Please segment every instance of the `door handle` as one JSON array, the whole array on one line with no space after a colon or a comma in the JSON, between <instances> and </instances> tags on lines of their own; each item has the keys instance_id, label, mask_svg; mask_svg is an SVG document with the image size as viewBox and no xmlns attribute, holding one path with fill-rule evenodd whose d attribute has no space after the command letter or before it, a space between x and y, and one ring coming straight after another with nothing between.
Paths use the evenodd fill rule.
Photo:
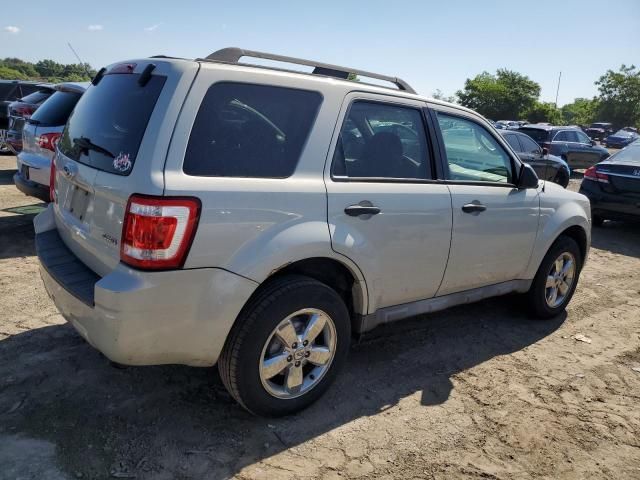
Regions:
<instances>
[{"instance_id":1,"label":"door handle","mask_svg":"<svg viewBox=\"0 0 640 480\"><path fill-rule=\"evenodd\" d=\"M355 217L365 215L375 215L381 212L381 210L379 207L372 205L352 205L345 208L344 211L347 215Z\"/></svg>"},{"instance_id":2,"label":"door handle","mask_svg":"<svg viewBox=\"0 0 640 480\"><path fill-rule=\"evenodd\" d=\"M470 203L463 206L462 205L462 210L463 212L472 214L475 213L479 213L484 211L488 208L484 205L479 203Z\"/></svg>"}]
</instances>

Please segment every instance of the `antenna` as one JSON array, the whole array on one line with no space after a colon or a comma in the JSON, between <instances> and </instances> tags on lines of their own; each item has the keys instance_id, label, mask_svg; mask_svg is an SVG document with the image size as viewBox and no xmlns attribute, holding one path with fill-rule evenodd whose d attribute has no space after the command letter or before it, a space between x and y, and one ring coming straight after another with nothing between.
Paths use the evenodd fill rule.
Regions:
<instances>
[{"instance_id":1,"label":"antenna","mask_svg":"<svg viewBox=\"0 0 640 480\"><path fill-rule=\"evenodd\" d=\"M76 57L80 64L84 66L85 72L87 76L87 77L91 78L90 72L89 71L87 67L87 64L83 62L75 50L70 43L71 42L67 42L68 45L71 50Z\"/></svg>"},{"instance_id":2,"label":"antenna","mask_svg":"<svg viewBox=\"0 0 640 480\"><path fill-rule=\"evenodd\" d=\"M557 108L558 98L559 91L561 78L562 72L560 71L558 79L556 95L555 102L555 108Z\"/></svg>"}]
</instances>

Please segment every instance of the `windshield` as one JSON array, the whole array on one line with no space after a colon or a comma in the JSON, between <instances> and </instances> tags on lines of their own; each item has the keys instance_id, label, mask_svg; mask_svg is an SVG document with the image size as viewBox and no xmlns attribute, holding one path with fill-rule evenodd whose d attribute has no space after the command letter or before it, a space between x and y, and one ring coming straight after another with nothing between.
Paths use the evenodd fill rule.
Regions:
<instances>
[{"instance_id":1,"label":"windshield","mask_svg":"<svg viewBox=\"0 0 640 480\"><path fill-rule=\"evenodd\" d=\"M59 144L60 153L79 162L107 172L122 175L128 175L133 167L148 122L167 77L155 75L142 87L138 82L140 74L113 74L104 76L96 86L90 86L78 102L67 124Z\"/></svg>"}]
</instances>

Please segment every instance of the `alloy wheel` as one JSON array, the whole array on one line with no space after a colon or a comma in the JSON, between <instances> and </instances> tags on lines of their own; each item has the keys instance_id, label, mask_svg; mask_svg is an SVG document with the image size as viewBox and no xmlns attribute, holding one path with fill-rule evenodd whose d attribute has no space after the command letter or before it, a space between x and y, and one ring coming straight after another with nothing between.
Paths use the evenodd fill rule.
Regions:
<instances>
[{"instance_id":1,"label":"alloy wheel","mask_svg":"<svg viewBox=\"0 0 640 480\"><path fill-rule=\"evenodd\" d=\"M564 302L571 289L575 280L576 268L576 261L574 256L569 252L562 252L552 264L546 280L545 296L548 307L556 308Z\"/></svg>"},{"instance_id":2,"label":"alloy wheel","mask_svg":"<svg viewBox=\"0 0 640 480\"><path fill-rule=\"evenodd\" d=\"M259 372L262 385L269 394L279 399L291 399L305 394L318 385L329 369L336 352L336 328L330 316L321 310L313 308L306 308L293 313L281 321L269 336L263 348L260 359Z\"/></svg>"}]
</instances>

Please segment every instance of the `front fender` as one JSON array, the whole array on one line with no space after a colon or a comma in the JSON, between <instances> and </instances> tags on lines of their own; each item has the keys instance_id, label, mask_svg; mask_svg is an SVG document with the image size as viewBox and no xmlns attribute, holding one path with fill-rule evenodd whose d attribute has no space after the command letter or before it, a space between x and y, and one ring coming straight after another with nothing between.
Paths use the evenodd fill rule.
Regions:
<instances>
[{"instance_id":1,"label":"front fender","mask_svg":"<svg viewBox=\"0 0 640 480\"><path fill-rule=\"evenodd\" d=\"M542 203L548 203L544 206L541 204L540 215L540 222L535 245L526 271L525 278L530 279L534 277L544 257L552 245L561 234L571 227L577 226L583 229L586 235L587 243L586 253L587 255L591 240L590 208L588 201L585 196L585 201L543 202ZM586 263L586 254L582 264Z\"/></svg>"}]
</instances>

